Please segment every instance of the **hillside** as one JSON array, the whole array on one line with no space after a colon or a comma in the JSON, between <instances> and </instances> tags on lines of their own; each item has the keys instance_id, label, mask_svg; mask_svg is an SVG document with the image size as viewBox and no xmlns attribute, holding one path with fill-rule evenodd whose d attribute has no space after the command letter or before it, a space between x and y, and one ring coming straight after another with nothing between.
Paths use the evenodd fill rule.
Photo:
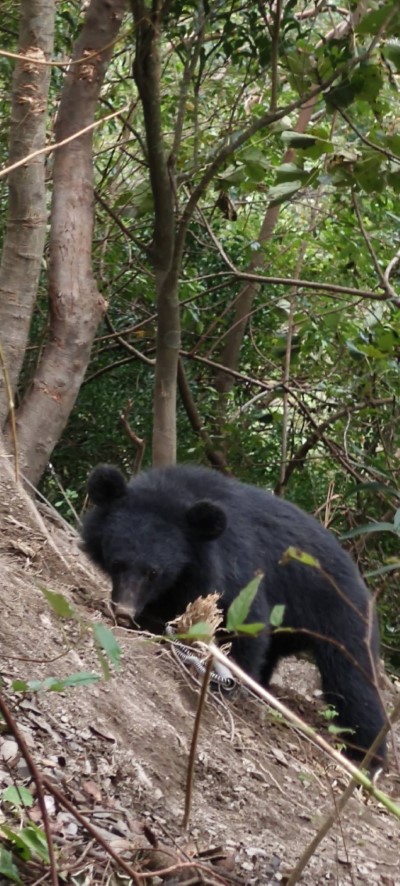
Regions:
<instances>
[{"instance_id":1,"label":"hillside","mask_svg":"<svg viewBox=\"0 0 400 886\"><path fill-rule=\"evenodd\" d=\"M179 883L248 884L283 883L347 784L347 777L300 736L277 721L274 714L240 689L233 698L212 697L202 723L196 765L190 828L185 834L182 827L188 757L198 694L197 689L166 648L117 626L113 631L123 650L122 667L109 680L60 692L9 693L12 679L30 680L100 669L88 623L101 621L112 626L107 613L108 585L80 552L75 535L44 514L41 527L24 496L2 480L0 528L0 560L3 579L0 643L4 694L38 768L131 867L164 868L180 859L201 861L202 869L182 868ZM375 884L400 886L400 824L379 805L358 790L311 860L300 882L308 884ZM115 877L116 866L70 811L48 794L46 802L62 882L96 884L123 882ZM307 720L323 728L316 671L310 664L293 660L284 664L274 680L274 691ZM0 789L16 783L32 784L27 765L8 729L0 735ZM50 608L40 588L63 594L83 620L59 619ZM390 743L390 769L380 780L380 788L399 801L400 783ZM51 882L40 862L26 864L24 884ZM386 681L385 698L390 705L398 695L399 687ZM3 804L7 822L17 830L19 824L8 804ZM37 801L30 811L31 820L42 823ZM178 883L176 876L157 881Z\"/></svg>"}]
</instances>

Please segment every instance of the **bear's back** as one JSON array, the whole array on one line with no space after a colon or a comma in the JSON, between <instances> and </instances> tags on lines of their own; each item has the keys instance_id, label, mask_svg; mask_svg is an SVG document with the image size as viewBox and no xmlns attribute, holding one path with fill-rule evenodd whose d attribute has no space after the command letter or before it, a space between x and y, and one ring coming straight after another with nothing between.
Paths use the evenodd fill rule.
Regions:
<instances>
[{"instance_id":1,"label":"bear's back","mask_svg":"<svg viewBox=\"0 0 400 886\"><path fill-rule=\"evenodd\" d=\"M152 512L167 522L183 524L186 510L197 502L206 499L222 507L227 517L227 528L215 544L222 562L226 564L236 560L239 551L260 568L266 568L271 574L275 572L283 555L290 546L310 554L319 560L323 569L335 576L338 582L345 584L350 580L353 584L355 598L365 599L366 589L355 563L329 530L325 529L318 520L295 505L255 486L249 485L210 469L196 466L184 465L153 469L143 472L128 483L128 495L133 510ZM309 585L319 584L320 580L315 567L307 567ZM288 581L295 576L297 570L294 560L288 570Z\"/></svg>"}]
</instances>

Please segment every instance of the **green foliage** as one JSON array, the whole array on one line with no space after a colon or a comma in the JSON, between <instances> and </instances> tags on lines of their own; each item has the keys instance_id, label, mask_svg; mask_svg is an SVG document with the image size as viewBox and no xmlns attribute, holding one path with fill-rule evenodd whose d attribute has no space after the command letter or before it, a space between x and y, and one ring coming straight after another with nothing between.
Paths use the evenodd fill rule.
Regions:
<instances>
[{"instance_id":1,"label":"green foliage","mask_svg":"<svg viewBox=\"0 0 400 886\"><path fill-rule=\"evenodd\" d=\"M4 802L10 803L13 807L23 807L28 808L33 805L34 799L31 793L28 789L21 785L22 786L10 786L4 789L1 793L1 797Z\"/></svg>"},{"instance_id":2,"label":"green foliage","mask_svg":"<svg viewBox=\"0 0 400 886\"><path fill-rule=\"evenodd\" d=\"M320 563L317 558L299 548L291 546L284 552L280 562L282 565L286 565L292 560L297 561L305 565L310 566L317 569L321 569Z\"/></svg>"},{"instance_id":3,"label":"green foliage","mask_svg":"<svg viewBox=\"0 0 400 886\"><path fill-rule=\"evenodd\" d=\"M49 605L57 617L63 619L67 618L75 620L80 626L82 632L89 632L92 636L99 663L105 679L110 679L110 664L117 670L119 670L122 651L112 631L101 623L90 623L81 618L77 612L63 595L54 593L43 586L39 586ZM96 673L82 671L62 677L47 677L41 680L23 680L17 679L12 682L12 689L17 692L40 692L45 691L62 692L66 689L89 685L97 682L102 678Z\"/></svg>"},{"instance_id":4,"label":"green foliage","mask_svg":"<svg viewBox=\"0 0 400 886\"><path fill-rule=\"evenodd\" d=\"M354 529L344 533L342 537L343 539L356 537L373 533L386 532L392 532L399 536L400 532L400 528L398 519L396 525L396 516L399 514L397 510L394 522L392 523L382 521L378 523L370 523L359 526Z\"/></svg>"},{"instance_id":5,"label":"green foliage","mask_svg":"<svg viewBox=\"0 0 400 886\"><path fill-rule=\"evenodd\" d=\"M22 881L19 875L18 869L14 863L12 853L4 847L0 845L0 872L7 880L18 884L22 884Z\"/></svg>"},{"instance_id":6,"label":"green foliage","mask_svg":"<svg viewBox=\"0 0 400 886\"><path fill-rule=\"evenodd\" d=\"M321 714L323 718L327 721L331 721L338 717L338 713L334 706L330 705L329 704L326 708L321 711Z\"/></svg>"},{"instance_id":7,"label":"green foliage","mask_svg":"<svg viewBox=\"0 0 400 886\"><path fill-rule=\"evenodd\" d=\"M276 604L272 609L270 615L269 621L271 626L275 628L279 628L282 626L284 618L285 606L280 604Z\"/></svg>"},{"instance_id":8,"label":"green foliage","mask_svg":"<svg viewBox=\"0 0 400 886\"><path fill-rule=\"evenodd\" d=\"M13 846L24 861L28 861L32 858L37 858L48 864L49 860L47 841L43 830L32 822L17 832L12 829L3 821L0 825L0 830L7 839Z\"/></svg>"},{"instance_id":9,"label":"green foliage","mask_svg":"<svg viewBox=\"0 0 400 886\"><path fill-rule=\"evenodd\" d=\"M76 617L74 609L71 606L66 598L61 594L57 594L44 587L40 587L40 589L56 615L61 618L74 618Z\"/></svg>"},{"instance_id":10,"label":"green foliage","mask_svg":"<svg viewBox=\"0 0 400 886\"><path fill-rule=\"evenodd\" d=\"M181 640L189 639L201 641L205 643L209 643L213 638L213 632L211 626L206 622L197 622L189 627L188 631L184 633L180 633L176 636Z\"/></svg>"},{"instance_id":11,"label":"green foliage","mask_svg":"<svg viewBox=\"0 0 400 886\"><path fill-rule=\"evenodd\" d=\"M27 681L17 679L12 682L12 687L14 691L23 692L41 692L45 691L62 692L68 688L73 688L92 684L98 682L101 678L95 673L81 671L75 674L71 674L64 678L52 677L48 677L41 680L31 680Z\"/></svg>"},{"instance_id":12,"label":"green foliage","mask_svg":"<svg viewBox=\"0 0 400 886\"><path fill-rule=\"evenodd\" d=\"M226 621L226 628L229 632L252 633L257 633L265 627L262 623L244 624L256 595L258 591L259 585L263 577L262 575L258 575L239 593L228 609Z\"/></svg>"},{"instance_id":13,"label":"green foliage","mask_svg":"<svg viewBox=\"0 0 400 886\"><path fill-rule=\"evenodd\" d=\"M107 661L101 653L101 649L105 652L107 657L117 671L120 667L121 655L122 651L120 646L116 640L112 631L100 622L93 626L93 634L98 650L98 655L100 654L100 660L102 665L104 677L109 678L109 670Z\"/></svg>"}]
</instances>

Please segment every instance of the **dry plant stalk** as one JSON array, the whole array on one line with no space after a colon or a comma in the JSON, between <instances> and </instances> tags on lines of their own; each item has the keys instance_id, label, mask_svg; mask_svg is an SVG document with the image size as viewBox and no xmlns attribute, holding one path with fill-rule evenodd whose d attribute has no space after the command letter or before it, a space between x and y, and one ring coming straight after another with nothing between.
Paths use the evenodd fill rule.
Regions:
<instances>
[{"instance_id":1,"label":"dry plant stalk","mask_svg":"<svg viewBox=\"0 0 400 886\"><path fill-rule=\"evenodd\" d=\"M211 635L214 636L217 630L221 627L223 620L223 612L218 606L220 596L217 592L204 597L200 597L187 605L185 612L169 623L175 634L186 634L194 624L201 622L205 622L209 625ZM196 638L185 638L185 642L190 643L196 642Z\"/></svg>"}]
</instances>

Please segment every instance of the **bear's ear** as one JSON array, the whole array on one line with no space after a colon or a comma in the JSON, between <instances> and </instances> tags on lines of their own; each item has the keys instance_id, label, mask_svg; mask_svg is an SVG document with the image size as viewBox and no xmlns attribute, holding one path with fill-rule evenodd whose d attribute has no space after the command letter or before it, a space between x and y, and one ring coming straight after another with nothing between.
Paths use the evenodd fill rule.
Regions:
<instances>
[{"instance_id":1,"label":"bear's ear","mask_svg":"<svg viewBox=\"0 0 400 886\"><path fill-rule=\"evenodd\" d=\"M89 496L93 503L100 506L104 506L112 503L126 494L128 488L125 479L118 469L109 465L100 465L93 470L88 479L87 487Z\"/></svg>"},{"instance_id":2,"label":"bear's ear","mask_svg":"<svg viewBox=\"0 0 400 886\"><path fill-rule=\"evenodd\" d=\"M227 519L225 511L219 506L208 500L201 500L189 508L186 513L186 520L190 529L194 530L197 536L206 541L210 541L219 537L224 531L227 525Z\"/></svg>"}]
</instances>

